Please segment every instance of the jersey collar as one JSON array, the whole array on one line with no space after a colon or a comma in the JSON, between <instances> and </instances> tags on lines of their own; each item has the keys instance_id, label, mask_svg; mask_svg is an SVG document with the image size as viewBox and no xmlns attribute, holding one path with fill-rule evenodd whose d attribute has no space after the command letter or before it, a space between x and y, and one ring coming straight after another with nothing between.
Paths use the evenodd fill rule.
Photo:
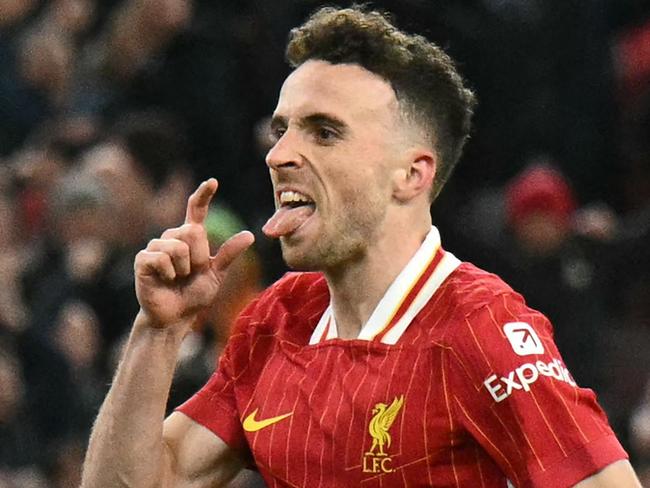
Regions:
<instances>
[{"instance_id":1,"label":"jersey collar","mask_svg":"<svg viewBox=\"0 0 650 488\"><path fill-rule=\"evenodd\" d=\"M418 250L392 283L359 333L358 339L370 341L374 340L387 344L396 344L415 317L433 296L445 279L460 265L460 261L452 254L445 251L441 248L440 236L436 227L432 227ZM308 344L316 344L322 341L338 337L331 301L313 332Z\"/></svg>"}]
</instances>

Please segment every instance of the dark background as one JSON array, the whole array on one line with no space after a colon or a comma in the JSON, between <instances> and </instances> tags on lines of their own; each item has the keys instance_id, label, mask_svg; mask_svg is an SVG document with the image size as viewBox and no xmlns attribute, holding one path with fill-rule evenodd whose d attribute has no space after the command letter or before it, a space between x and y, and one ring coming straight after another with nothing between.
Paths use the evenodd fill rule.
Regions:
<instances>
[{"instance_id":1,"label":"dark background","mask_svg":"<svg viewBox=\"0 0 650 488\"><path fill-rule=\"evenodd\" d=\"M210 235L214 247L240 228L250 228L257 236L256 248L239 261L221 300L222 306L185 342L170 402L172 408L203 384L226 337L230 321L246 300L285 271L276 245L258 231L274 209L264 156L269 144L264 128L288 68L282 58L288 31L322 3L313 1L263 0L0 0L0 487L76 487L90 427L107 389L122 345L138 307L133 292L132 264L135 253L162 229L181 223L187 198L197 181L213 175L221 181L217 201L211 212ZM392 13L400 28L427 36L450 52L479 99L472 136L453 178L432 209L446 249L501 276L553 321L559 346L577 382L595 389L639 473L650 483L650 280L648 229L650 225L650 2L639 0L396 0L371 3ZM253 486L260 482L247 472L232 486Z\"/></svg>"}]
</instances>

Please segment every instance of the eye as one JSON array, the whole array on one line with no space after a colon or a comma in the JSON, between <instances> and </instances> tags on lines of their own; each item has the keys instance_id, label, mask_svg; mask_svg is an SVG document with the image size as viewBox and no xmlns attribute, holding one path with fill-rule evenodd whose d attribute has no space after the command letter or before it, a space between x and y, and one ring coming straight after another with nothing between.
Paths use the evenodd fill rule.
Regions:
<instances>
[{"instance_id":1,"label":"eye","mask_svg":"<svg viewBox=\"0 0 650 488\"><path fill-rule=\"evenodd\" d=\"M281 127L274 127L270 128L269 132L269 136L272 141L275 142L282 138L282 137L286 131L286 127L285 127L279 126Z\"/></svg>"},{"instance_id":2,"label":"eye","mask_svg":"<svg viewBox=\"0 0 650 488\"><path fill-rule=\"evenodd\" d=\"M326 127L318 127L315 131L315 135L317 139L320 143L328 144L334 142L334 140L338 138L338 133L331 129Z\"/></svg>"}]
</instances>

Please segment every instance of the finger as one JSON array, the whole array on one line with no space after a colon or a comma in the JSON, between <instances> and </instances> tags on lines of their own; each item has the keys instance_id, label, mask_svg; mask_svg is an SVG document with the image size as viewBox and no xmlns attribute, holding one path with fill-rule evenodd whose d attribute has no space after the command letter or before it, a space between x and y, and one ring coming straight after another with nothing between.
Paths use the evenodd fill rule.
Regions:
<instances>
[{"instance_id":1,"label":"finger","mask_svg":"<svg viewBox=\"0 0 650 488\"><path fill-rule=\"evenodd\" d=\"M208 238L204 227L199 224L184 224L177 228L169 229L162 233L161 239L166 240L172 239L182 241L189 247L190 271L195 271L203 269L209 265L210 253Z\"/></svg>"},{"instance_id":2,"label":"finger","mask_svg":"<svg viewBox=\"0 0 650 488\"><path fill-rule=\"evenodd\" d=\"M154 239L147 245L147 251L154 252L162 252L168 254L172 261L175 271L178 276L188 276L191 270L190 263L190 249L187 243L177 239Z\"/></svg>"},{"instance_id":3,"label":"finger","mask_svg":"<svg viewBox=\"0 0 650 488\"><path fill-rule=\"evenodd\" d=\"M143 250L137 254L134 267L136 276L146 276L157 275L162 279L168 281L173 281L176 277L176 273L171 258L168 254L161 252L154 252Z\"/></svg>"},{"instance_id":4,"label":"finger","mask_svg":"<svg viewBox=\"0 0 650 488\"><path fill-rule=\"evenodd\" d=\"M221 245L215 256L211 258L211 266L213 270L219 273L225 271L236 258L243 253L246 249L252 245L255 239L252 233L248 231L242 231L229 238L225 243Z\"/></svg>"},{"instance_id":5,"label":"finger","mask_svg":"<svg viewBox=\"0 0 650 488\"><path fill-rule=\"evenodd\" d=\"M200 184L193 194L189 197L187 206L185 223L203 224L208 213L209 205L211 200L217 189L218 183L215 178L210 178Z\"/></svg>"}]
</instances>

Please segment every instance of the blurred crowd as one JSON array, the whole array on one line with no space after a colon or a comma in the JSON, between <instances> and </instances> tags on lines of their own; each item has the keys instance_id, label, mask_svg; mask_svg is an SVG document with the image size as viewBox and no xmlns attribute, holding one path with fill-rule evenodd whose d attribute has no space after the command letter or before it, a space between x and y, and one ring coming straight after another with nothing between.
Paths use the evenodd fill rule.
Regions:
<instances>
[{"instance_id":1,"label":"blurred crowd","mask_svg":"<svg viewBox=\"0 0 650 488\"><path fill-rule=\"evenodd\" d=\"M272 211L272 195L263 157L270 144L265 128L287 68L282 59L287 32L322 2L307 0L0 0L0 488L78 487L85 446L94 417L106 393L137 307L133 287L134 255L163 229L181 224L187 197L199 180L214 175L221 185L206 225L213 248L244 227L257 234L256 247L237 261L216 305L184 343L169 403L171 409L200 387L211 373L234 316L251 297L285 271L276 245L258 232ZM650 21L650 4L642 0L385 0L372 3L393 13L402 28L422 33L448 49L480 98L475 131L456 174L432 209L447 250L501 276L554 322L557 343L578 383L595 389L637 470L650 487ZM245 473L232 486L259 486L255 474Z\"/></svg>"}]
</instances>

